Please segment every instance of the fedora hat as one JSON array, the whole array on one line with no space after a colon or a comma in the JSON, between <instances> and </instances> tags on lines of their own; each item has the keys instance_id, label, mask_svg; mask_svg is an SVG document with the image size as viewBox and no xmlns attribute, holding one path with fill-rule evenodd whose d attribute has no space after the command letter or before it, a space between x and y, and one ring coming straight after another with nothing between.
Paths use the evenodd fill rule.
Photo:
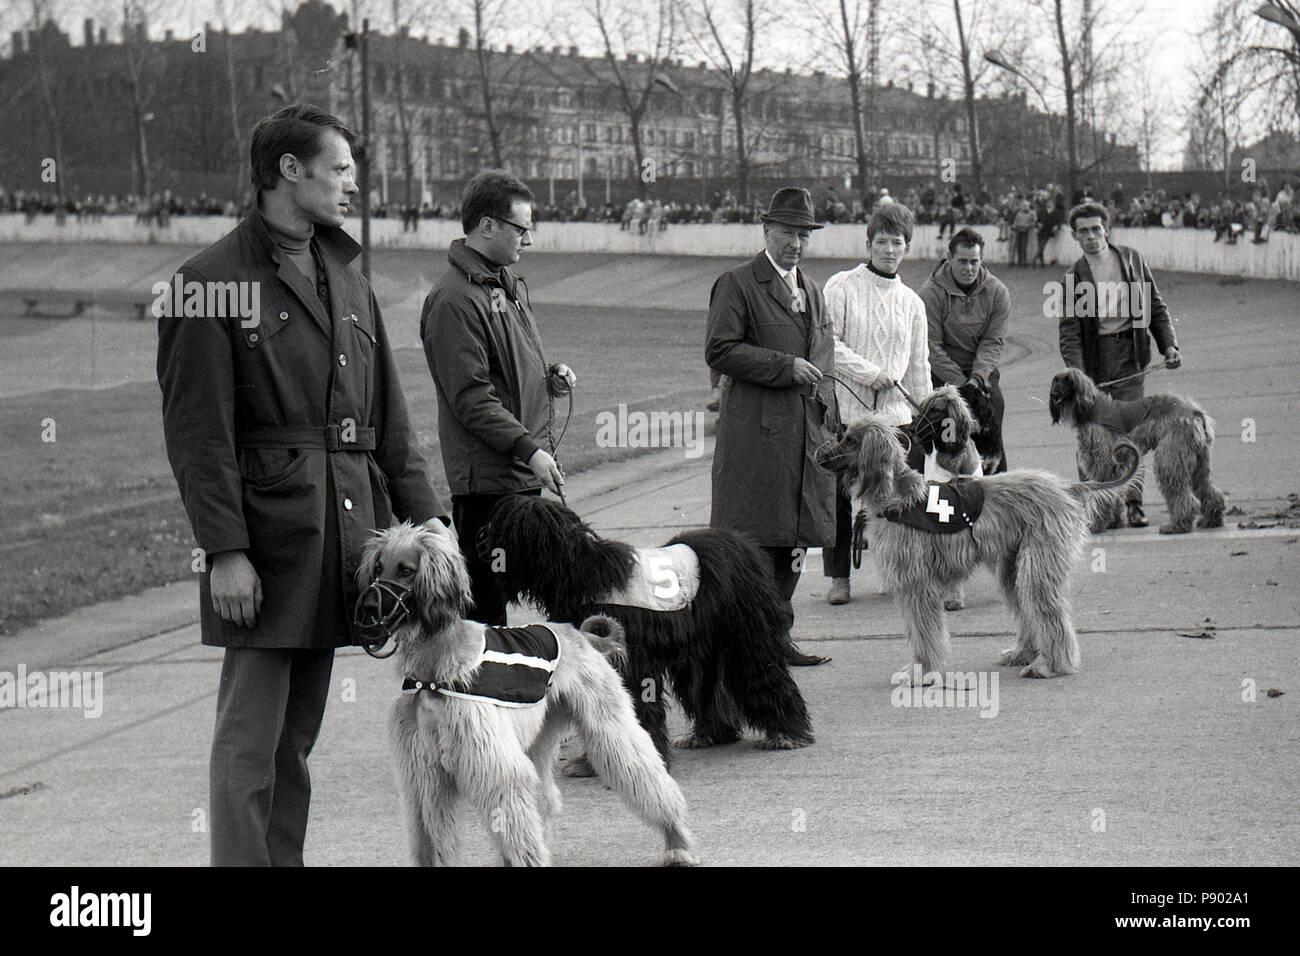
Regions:
<instances>
[{"instance_id":1,"label":"fedora hat","mask_svg":"<svg viewBox=\"0 0 1300 956\"><path fill-rule=\"evenodd\" d=\"M760 218L763 223L774 222L798 228L819 229L824 225L816 221L810 191L800 187L784 187L774 193L767 211Z\"/></svg>"}]
</instances>

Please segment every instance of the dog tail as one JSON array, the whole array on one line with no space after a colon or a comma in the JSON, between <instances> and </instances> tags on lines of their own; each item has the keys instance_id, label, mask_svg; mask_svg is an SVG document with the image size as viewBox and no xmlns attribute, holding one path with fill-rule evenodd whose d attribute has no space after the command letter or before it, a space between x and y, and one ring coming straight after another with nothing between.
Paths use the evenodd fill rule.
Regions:
<instances>
[{"instance_id":1,"label":"dog tail","mask_svg":"<svg viewBox=\"0 0 1300 956\"><path fill-rule=\"evenodd\" d=\"M626 631L613 617L602 614L595 614L584 619L579 628L595 648L616 668L621 668L626 662L627 654Z\"/></svg>"},{"instance_id":2,"label":"dog tail","mask_svg":"<svg viewBox=\"0 0 1300 956\"><path fill-rule=\"evenodd\" d=\"M1123 471L1117 477L1106 480L1081 481L1071 485L1070 490L1078 498L1085 501L1092 493L1107 492L1122 488L1130 482L1137 472L1141 458L1141 452L1137 445L1128 438L1119 438L1112 449L1112 463Z\"/></svg>"},{"instance_id":3,"label":"dog tail","mask_svg":"<svg viewBox=\"0 0 1300 956\"><path fill-rule=\"evenodd\" d=\"M1213 419L1198 408L1194 415L1194 422L1198 437L1207 448L1213 443L1215 436L1215 424Z\"/></svg>"}]
</instances>

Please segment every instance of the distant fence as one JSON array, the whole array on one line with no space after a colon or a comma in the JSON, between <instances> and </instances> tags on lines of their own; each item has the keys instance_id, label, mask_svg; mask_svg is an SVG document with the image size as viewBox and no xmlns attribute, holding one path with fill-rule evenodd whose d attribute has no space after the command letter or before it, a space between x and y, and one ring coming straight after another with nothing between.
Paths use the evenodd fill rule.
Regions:
<instances>
[{"instance_id":1,"label":"distant fence","mask_svg":"<svg viewBox=\"0 0 1300 956\"><path fill-rule=\"evenodd\" d=\"M1300 234L1274 232L1267 243L1254 244L1245 232L1234 245L1215 241L1212 229L1115 228L1113 241L1137 248L1153 269L1283 279L1300 282ZM536 252L690 255L738 258L754 255L762 246L760 226L741 224L675 224L662 231L643 234L621 230L617 223L543 223L535 240ZM73 242L158 243L206 246L233 228L234 220L224 217L176 216L167 229L137 224L132 216L108 217L99 222L78 222L71 217L60 227L50 215L39 216L29 225L21 214L0 215L0 242ZM403 232L400 219L372 220L372 245L377 248L443 248L462 233L459 223L449 220L421 220L417 232ZM865 251L865 225L837 223L815 233L808 253L811 258L861 258ZM937 225L917 226L910 255L917 258L940 259L946 254L946 241L939 241ZM1046 262L1070 263L1082 253L1066 229L1046 246ZM1009 242L996 242L996 226L973 227L988 241L984 257L994 264L1010 261ZM359 236L359 220L348 219L347 231Z\"/></svg>"}]
</instances>

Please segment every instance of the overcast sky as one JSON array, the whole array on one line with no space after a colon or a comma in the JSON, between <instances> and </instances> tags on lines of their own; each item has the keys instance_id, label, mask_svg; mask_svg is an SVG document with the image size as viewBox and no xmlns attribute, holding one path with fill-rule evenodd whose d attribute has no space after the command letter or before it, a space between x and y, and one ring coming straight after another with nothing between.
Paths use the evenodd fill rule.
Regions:
<instances>
[{"instance_id":1,"label":"overcast sky","mask_svg":"<svg viewBox=\"0 0 1300 956\"><path fill-rule=\"evenodd\" d=\"M1154 38L1154 75L1159 78L1162 95L1181 112L1181 105L1189 101L1194 86L1190 70L1200 52L1194 34L1205 23L1215 0L1146 0L1131 29L1141 36ZM170 27L180 33L192 31L207 21L220 22L222 8L230 10L236 29L250 20L264 28L273 28L278 19L274 0L143 0L146 9L154 10L152 33ZM580 25L575 0L519 0L512 8L521 11L517 34L510 38L520 47L535 43L582 42L584 52L597 53L597 40ZM79 42L83 17L91 16L110 25L110 35L119 34L121 3L110 0L42 0L43 6L53 10L62 27ZM436 14L435 23L452 24L431 33L451 38L461 13L470 7L466 0L450 0L446 3L402 0L403 9L421 6L437 11L446 10L446 15ZM0 7L0 35L6 48L10 31L30 24L32 5L18 0L6 0ZM1179 117L1158 151L1155 164L1162 169L1180 167L1184 138ZM373 2L366 5L377 10L392 10L389 2ZM350 0L334 0L335 9L352 10ZM418 36L426 32L417 25L414 31ZM823 4L830 0L811 0Z\"/></svg>"}]
</instances>

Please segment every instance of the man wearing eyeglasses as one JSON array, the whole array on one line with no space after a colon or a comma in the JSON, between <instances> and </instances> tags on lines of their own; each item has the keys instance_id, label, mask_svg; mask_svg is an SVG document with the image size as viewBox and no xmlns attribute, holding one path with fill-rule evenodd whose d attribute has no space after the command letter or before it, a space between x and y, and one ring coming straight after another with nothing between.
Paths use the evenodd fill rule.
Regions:
<instances>
[{"instance_id":1,"label":"man wearing eyeglasses","mask_svg":"<svg viewBox=\"0 0 1300 956\"><path fill-rule=\"evenodd\" d=\"M533 194L521 180L500 170L482 172L469 183L461 200L462 224L467 237L453 241L448 252L448 267L425 298L419 330L430 370L437 386L439 435L445 472L452 496L453 518L470 573L476 620L493 625L507 624L507 600L490 564L481 559L474 544L494 505L505 496L516 494L538 495L543 487L559 495L565 479L554 457L553 398L571 390L577 379L566 365L548 365L530 308L525 284L510 268L531 243Z\"/></svg>"}]
</instances>

